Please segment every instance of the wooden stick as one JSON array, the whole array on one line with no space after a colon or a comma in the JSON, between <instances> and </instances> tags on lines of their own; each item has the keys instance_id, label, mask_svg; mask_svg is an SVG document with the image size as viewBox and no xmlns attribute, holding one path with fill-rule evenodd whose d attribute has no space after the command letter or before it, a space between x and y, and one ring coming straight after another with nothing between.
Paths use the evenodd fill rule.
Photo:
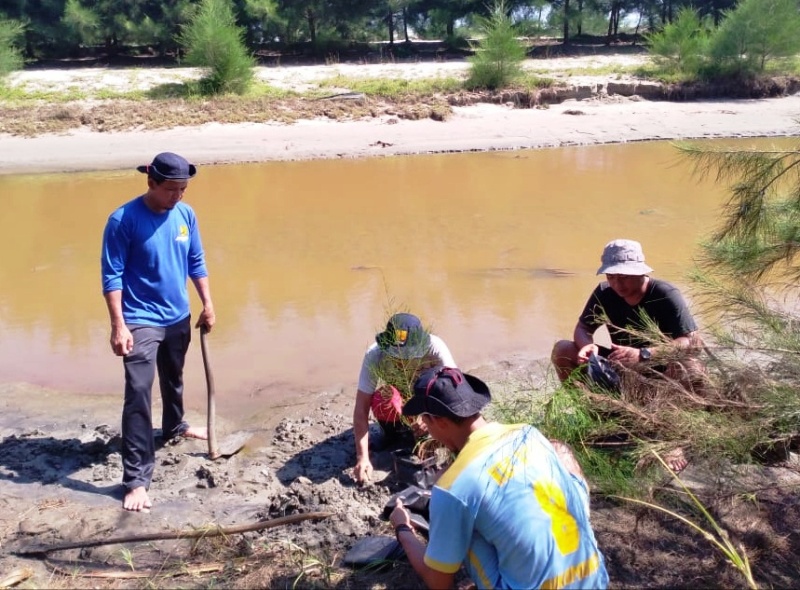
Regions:
<instances>
[{"instance_id":1,"label":"wooden stick","mask_svg":"<svg viewBox=\"0 0 800 590\"><path fill-rule=\"evenodd\" d=\"M210 460L216 460L220 455L216 437L215 426L215 383L213 373L211 369L209 356L206 339L208 328L204 325L200 327L201 350L207 388L207 434L208 452Z\"/></svg>"},{"instance_id":2,"label":"wooden stick","mask_svg":"<svg viewBox=\"0 0 800 590\"><path fill-rule=\"evenodd\" d=\"M118 570L109 568L81 569L82 566L76 566L64 567L46 559L45 564L50 571L59 575L71 577L97 578L108 579L131 579L175 577L185 575L192 575L192 576L224 571L225 563L212 563L196 565L190 565L184 564L177 568L166 570L162 569L132 570Z\"/></svg>"},{"instance_id":3,"label":"wooden stick","mask_svg":"<svg viewBox=\"0 0 800 590\"><path fill-rule=\"evenodd\" d=\"M335 514L331 512L313 512L309 513L299 514L224 528L219 526L212 526L202 529L195 529L172 532L148 533L137 535L129 535L97 540L69 542L45 547L37 547L25 548L10 552L18 555L25 555L39 557L46 557L50 552L133 542L145 542L163 540L203 538L224 535L240 534L246 532L256 531L301 522L306 520L327 518Z\"/></svg>"},{"instance_id":4,"label":"wooden stick","mask_svg":"<svg viewBox=\"0 0 800 590\"><path fill-rule=\"evenodd\" d=\"M0 580L0 589L8 589L22 582L34 575L33 569L26 567L21 567L12 571L6 576Z\"/></svg>"}]
</instances>

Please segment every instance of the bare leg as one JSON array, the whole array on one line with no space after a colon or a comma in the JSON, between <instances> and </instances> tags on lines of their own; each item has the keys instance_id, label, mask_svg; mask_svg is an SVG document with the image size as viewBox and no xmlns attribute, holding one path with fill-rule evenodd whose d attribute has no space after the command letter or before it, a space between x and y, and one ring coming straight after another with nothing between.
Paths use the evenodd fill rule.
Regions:
<instances>
[{"instance_id":1,"label":"bare leg","mask_svg":"<svg viewBox=\"0 0 800 590\"><path fill-rule=\"evenodd\" d=\"M191 438L203 440L208 440L208 433L206 428L202 427L194 427L190 426L185 430L180 435L186 438Z\"/></svg>"},{"instance_id":2,"label":"bare leg","mask_svg":"<svg viewBox=\"0 0 800 590\"><path fill-rule=\"evenodd\" d=\"M579 349L572 340L560 340L555 344L551 355L551 359L559 379L562 382L566 380L575 368L579 367L578 354Z\"/></svg>"},{"instance_id":3,"label":"bare leg","mask_svg":"<svg viewBox=\"0 0 800 590\"><path fill-rule=\"evenodd\" d=\"M559 459L569 472L585 481L585 477L579 463L577 462L571 449L567 444L557 440L549 439ZM587 488L588 490L588 482L586 482Z\"/></svg>"},{"instance_id":4,"label":"bare leg","mask_svg":"<svg viewBox=\"0 0 800 590\"><path fill-rule=\"evenodd\" d=\"M128 491L125 495L123 502L123 507L125 510L138 512L147 511L152 507L152 503L144 486L139 486Z\"/></svg>"}]
</instances>

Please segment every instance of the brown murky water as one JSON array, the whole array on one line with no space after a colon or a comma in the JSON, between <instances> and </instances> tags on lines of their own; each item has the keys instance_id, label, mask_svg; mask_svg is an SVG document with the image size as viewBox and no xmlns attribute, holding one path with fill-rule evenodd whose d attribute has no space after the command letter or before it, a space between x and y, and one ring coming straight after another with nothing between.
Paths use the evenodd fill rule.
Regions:
<instances>
[{"instance_id":1,"label":"brown murky water","mask_svg":"<svg viewBox=\"0 0 800 590\"><path fill-rule=\"evenodd\" d=\"M354 390L361 356L392 310L413 310L448 343L460 365L466 368L520 354L535 358L548 356L554 340L570 334L579 310L597 280L595 273L603 243L618 236L641 240L655 275L683 285L698 241L713 225L723 190L693 178L686 162L666 142L500 153L202 167L185 198L197 210L207 252L218 323L209 341L222 413L246 415L280 403L291 395L335 389ZM111 210L144 190L146 178L132 170L113 173L0 177L0 285L0 382L25 381L69 391L112 392L121 391L122 363L108 350L108 321L100 289L99 256L102 228ZM205 390L198 338L186 364L190 407L203 408Z\"/></svg>"}]
</instances>

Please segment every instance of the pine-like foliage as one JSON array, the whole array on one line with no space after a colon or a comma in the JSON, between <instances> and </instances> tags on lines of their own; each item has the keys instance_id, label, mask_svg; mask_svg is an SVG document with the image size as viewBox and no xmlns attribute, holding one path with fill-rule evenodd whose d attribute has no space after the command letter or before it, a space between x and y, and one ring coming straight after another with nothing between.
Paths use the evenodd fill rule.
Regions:
<instances>
[{"instance_id":1,"label":"pine-like foliage","mask_svg":"<svg viewBox=\"0 0 800 590\"><path fill-rule=\"evenodd\" d=\"M201 90L208 94L234 93L243 94L248 88L252 80L255 61L248 51L244 43L244 31L236 23L231 0L202 0L198 8L180 34L178 41L186 50L186 62L190 65L209 69L208 74L201 80Z\"/></svg>"},{"instance_id":2,"label":"pine-like foliage","mask_svg":"<svg viewBox=\"0 0 800 590\"><path fill-rule=\"evenodd\" d=\"M469 58L471 65L466 85L469 88L479 88L496 89L505 87L517 80L523 74L522 63L526 56L526 49L519 40L513 23L506 11L505 4L501 1L494 5L490 17L486 18L478 18L478 23L484 38L475 49L475 55Z\"/></svg>"},{"instance_id":3,"label":"pine-like foliage","mask_svg":"<svg viewBox=\"0 0 800 590\"><path fill-rule=\"evenodd\" d=\"M696 76L707 54L709 37L707 29L695 10L687 7L680 10L675 20L665 26L662 30L650 34L646 36L650 52L653 56L654 62L669 72L690 76Z\"/></svg>"},{"instance_id":4,"label":"pine-like foliage","mask_svg":"<svg viewBox=\"0 0 800 590\"><path fill-rule=\"evenodd\" d=\"M735 10L728 12L711 42L711 55L715 61L724 67L745 73L763 71L770 60L792 57L800 51L800 12L797 0L742 0Z\"/></svg>"},{"instance_id":5,"label":"pine-like foliage","mask_svg":"<svg viewBox=\"0 0 800 590\"><path fill-rule=\"evenodd\" d=\"M800 406L795 393L800 382L800 311L797 288L800 277L800 148L767 150L711 148L685 145L682 150L695 160L697 172L716 175L717 182L730 185L730 196L724 207L721 223L714 234L702 245L702 254L694 277L699 303L704 304L720 353L729 351L749 368L762 370L758 401L770 426L761 429L777 441L800 433Z\"/></svg>"},{"instance_id":6,"label":"pine-like foliage","mask_svg":"<svg viewBox=\"0 0 800 590\"><path fill-rule=\"evenodd\" d=\"M16 70L21 68L24 62L22 55L15 43L21 38L24 29L22 25L15 21L0 19L0 78Z\"/></svg>"}]
</instances>

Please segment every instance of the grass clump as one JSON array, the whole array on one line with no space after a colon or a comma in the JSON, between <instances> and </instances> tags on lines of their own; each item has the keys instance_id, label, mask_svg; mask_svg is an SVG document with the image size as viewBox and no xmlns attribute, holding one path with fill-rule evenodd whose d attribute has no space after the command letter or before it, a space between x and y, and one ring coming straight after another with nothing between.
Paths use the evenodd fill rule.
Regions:
<instances>
[{"instance_id":1,"label":"grass clump","mask_svg":"<svg viewBox=\"0 0 800 590\"><path fill-rule=\"evenodd\" d=\"M244 31L236 25L236 20L230 0L202 0L179 36L179 42L186 50L186 64L207 69L207 74L199 83L199 90L204 94L222 94L227 93L242 94L246 92L254 76L255 59L248 51L244 42Z\"/></svg>"},{"instance_id":2,"label":"grass clump","mask_svg":"<svg viewBox=\"0 0 800 590\"><path fill-rule=\"evenodd\" d=\"M12 86L0 86L0 100L12 105L29 103L33 102L55 104L60 104L82 100L90 97L87 91L77 86L71 86L65 89L57 90L28 90L22 87Z\"/></svg>"},{"instance_id":3,"label":"grass clump","mask_svg":"<svg viewBox=\"0 0 800 590\"><path fill-rule=\"evenodd\" d=\"M554 87L557 83L554 79L540 76L529 72L525 72L517 79L517 86L527 90L534 90L550 88Z\"/></svg>"},{"instance_id":4,"label":"grass clump","mask_svg":"<svg viewBox=\"0 0 800 590\"><path fill-rule=\"evenodd\" d=\"M345 88L352 92L362 93L368 96L379 97L389 99L407 99L416 97L422 98L445 92L455 92L462 87L463 82L453 77L443 77L420 79L415 80L382 78L361 78L338 75L324 80L319 83L320 88L324 89L337 88Z\"/></svg>"}]
</instances>

